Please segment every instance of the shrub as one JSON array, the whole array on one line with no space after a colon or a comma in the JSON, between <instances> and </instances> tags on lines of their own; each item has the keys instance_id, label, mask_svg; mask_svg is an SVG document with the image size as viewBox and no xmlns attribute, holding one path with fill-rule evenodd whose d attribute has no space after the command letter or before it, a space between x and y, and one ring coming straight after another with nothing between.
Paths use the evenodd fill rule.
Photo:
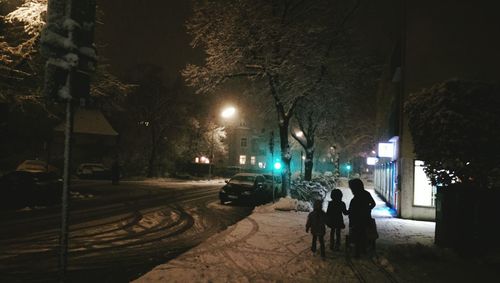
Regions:
<instances>
[{"instance_id":1,"label":"shrub","mask_svg":"<svg viewBox=\"0 0 500 283\"><path fill-rule=\"evenodd\" d=\"M296 180L292 181L291 192L291 196L296 199L304 201L312 202L317 199L323 200L328 192L336 187L336 183L334 177L332 176L316 175L312 181Z\"/></svg>"},{"instance_id":2,"label":"shrub","mask_svg":"<svg viewBox=\"0 0 500 283\"><path fill-rule=\"evenodd\" d=\"M413 138L415 152L418 158L425 161L427 174L434 184L448 185L455 182L470 183L489 186L498 181L500 153L497 148L500 143L500 136L498 132L500 121L500 93L499 86L482 82L458 80L454 79L439 83L431 87L410 95L405 105L405 112L408 116L408 125Z\"/></svg>"}]
</instances>

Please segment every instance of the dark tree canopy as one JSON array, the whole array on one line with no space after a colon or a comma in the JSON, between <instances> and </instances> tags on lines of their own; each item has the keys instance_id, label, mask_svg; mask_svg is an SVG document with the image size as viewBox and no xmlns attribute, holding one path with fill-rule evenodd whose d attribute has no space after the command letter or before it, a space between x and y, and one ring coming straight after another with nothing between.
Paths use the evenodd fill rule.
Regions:
<instances>
[{"instance_id":1,"label":"dark tree canopy","mask_svg":"<svg viewBox=\"0 0 500 283\"><path fill-rule=\"evenodd\" d=\"M405 111L408 116L409 127L413 138L415 152L418 158L424 161L427 167L426 172L434 184L448 185L453 182L476 183L483 185L490 185L494 182L499 180L500 166L500 153L496 149L500 143L500 135L498 135L498 127L500 123L500 113L498 109L500 102L500 88L496 85L475 81L466 81L454 79L440 83L411 95L405 105Z\"/></svg>"}]
</instances>

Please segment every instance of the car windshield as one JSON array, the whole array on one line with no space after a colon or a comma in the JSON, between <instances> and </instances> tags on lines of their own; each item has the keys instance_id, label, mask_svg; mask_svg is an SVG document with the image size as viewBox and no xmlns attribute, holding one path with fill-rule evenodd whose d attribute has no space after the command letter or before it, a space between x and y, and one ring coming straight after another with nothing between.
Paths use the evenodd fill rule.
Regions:
<instances>
[{"instance_id":1,"label":"car windshield","mask_svg":"<svg viewBox=\"0 0 500 283\"><path fill-rule=\"evenodd\" d=\"M253 183L255 180L256 176L250 175L235 175L237 176L232 176L234 177L230 179L229 183Z\"/></svg>"}]
</instances>

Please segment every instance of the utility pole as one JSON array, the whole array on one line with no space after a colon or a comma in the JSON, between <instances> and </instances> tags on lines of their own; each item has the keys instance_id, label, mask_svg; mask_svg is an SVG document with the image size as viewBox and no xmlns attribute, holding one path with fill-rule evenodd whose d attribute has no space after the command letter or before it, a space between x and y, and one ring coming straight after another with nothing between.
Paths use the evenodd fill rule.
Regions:
<instances>
[{"instance_id":1,"label":"utility pole","mask_svg":"<svg viewBox=\"0 0 500 283\"><path fill-rule=\"evenodd\" d=\"M215 133L215 129L216 128L212 129L211 144L210 150L209 165L208 179L211 180L212 178L212 165L214 157L214 147L215 139L214 137Z\"/></svg>"},{"instance_id":2,"label":"utility pole","mask_svg":"<svg viewBox=\"0 0 500 283\"><path fill-rule=\"evenodd\" d=\"M47 23L42 31L41 42L41 54L46 57L44 85L43 91L47 100L66 103L65 128L65 136L63 180L61 215L60 249L59 266L59 278L62 283L66 281L69 218L68 214L70 183L70 173L74 109L78 102L83 105L90 94L90 74L95 71L95 63L97 58L93 41L94 33L96 0L49 0L47 10Z\"/></svg>"},{"instance_id":3,"label":"utility pole","mask_svg":"<svg viewBox=\"0 0 500 283\"><path fill-rule=\"evenodd\" d=\"M303 151L301 151L300 156L300 173L299 177L303 180L302 178L303 172L303 161L304 163Z\"/></svg>"},{"instance_id":4,"label":"utility pole","mask_svg":"<svg viewBox=\"0 0 500 283\"><path fill-rule=\"evenodd\" d=\"M269 148L271 153L271 157L272 181L272 195L273 203L275 202L275 198L274 181L274 163L273 165L274 159L274 131L271 131L270 135Z\"/></svg>"}]
</instances>

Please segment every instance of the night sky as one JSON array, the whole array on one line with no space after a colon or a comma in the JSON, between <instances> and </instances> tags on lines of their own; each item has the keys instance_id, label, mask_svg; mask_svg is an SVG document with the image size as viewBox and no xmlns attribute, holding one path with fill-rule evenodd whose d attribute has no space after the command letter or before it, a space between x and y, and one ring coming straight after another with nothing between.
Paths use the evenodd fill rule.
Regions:
<instances>
[{"instance_id":1,"label":"night sky","mask_svg":"<svg viewBox=\"0 0 500 283\"><path fill-rule=\"evenodd\" d=\"M143 2L131 0L99 0L98 4L102 14L101 19L102 23L97 25L96 38L100 57L112 65L112 71L122 79L126 79L126 73L137 64L150 63L159 65L163 67L167 78L174 78L187 63L201 63L203 59L203 51L192 49L189 45L190 37L186 32L184 24L191 13L190 0L151 0ZM349 23L350 26L354 26L365 50L375 52L380 56L387 56L387 51L391 49L395 37L399 35L397 29L398 13L397 4L400 0L381 0L376 3L372 1L364 1Z\"/></svg>"},{"instance_id":2,"label":"night sky","mask_svg":"<svg viewBox=\"0 0 500 283\"><path fill-rule=\"evenodd\" d=\"M126 74L138 64L155 64L163 67L166 80L171 80L177 76L187 63L202 63L204 53L200 50L193 50L189 45L190 37L186 32L184 25L191 13L190 0L153 0L145 1L123 0L99 0L98 4L102 13L101 21L96 30L96 38L99 54L104 63L111 63L113 73L126 80ZM423 0L416 4L408 0L408 44L409 48L408 63L429 60L429 64L435 64L431 69L438 73L446 73L453 77L469 73L469 66L479 67L477 62L499 61L500 53L493 51L500 48L500 39L497 35L500 29L497 13L500 4L490 1L473 2L469 1L440 1L437 5L434 0ZM348 24L356 31L356 36L360 41L361 50L377 55L382 62L387 62L395 43L401 35L401 0L380 0L376 1L362 1L360 7ZM423 64L415 64L412 74L415 85L409 87L413 90L446 78L430 74ZM478 70L474 79L481 79L481 73L496 74L494 70ZM432 58L440 58L441 63L433 61ZM484 57L485 53L495 55L491 57Z\"/></svg>"},{"instance_id":3,"label":"night sky","mask_svg":"<svg viewBox=\"0 0 500 283\"><path fill-rule=\"evenodd\" d=\"M164 67L166 78L174 78L187 62L199 62L202 57L201 51L193 50L189 45L190 39L185 30L184 24L186 19L191 14L190 1L176 1L154 0L147 1L125 0L101 0L97 2L102 12L102 24L97 25L96 34L96 39L101 58L106 59L112 66L112 71L121 78L132 68L138 64L149 63Z\"/></svg>"}]
</instances>

